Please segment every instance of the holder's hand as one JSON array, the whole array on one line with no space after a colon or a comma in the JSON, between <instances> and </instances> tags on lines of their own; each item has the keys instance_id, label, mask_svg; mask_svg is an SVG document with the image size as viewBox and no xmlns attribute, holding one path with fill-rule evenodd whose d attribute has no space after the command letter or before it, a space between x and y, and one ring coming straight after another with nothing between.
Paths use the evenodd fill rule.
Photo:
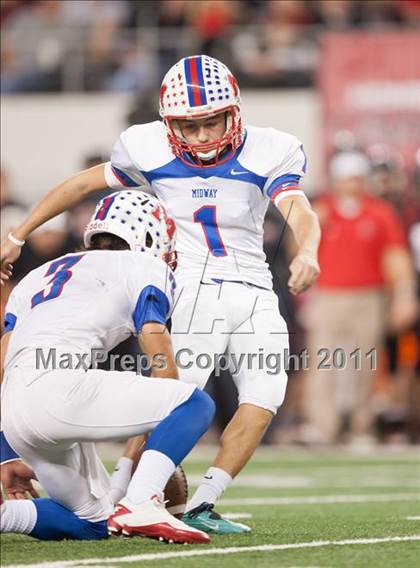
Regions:
<instances>
[{"instance_id":1,"label":"holder's hand","mask_svg":"<svg viewBox=\"0 0 420 568\"><path fill-rule=\"evenodd\" d=\"M15 460L1 464L0 472L1 482L5 493L8 499L14 500L19 499L25 499L29 498L28 494L34 498L40 497L32 484L32 480L37 479L32 469L20 460Z\"/></svg>"}]
</instances>

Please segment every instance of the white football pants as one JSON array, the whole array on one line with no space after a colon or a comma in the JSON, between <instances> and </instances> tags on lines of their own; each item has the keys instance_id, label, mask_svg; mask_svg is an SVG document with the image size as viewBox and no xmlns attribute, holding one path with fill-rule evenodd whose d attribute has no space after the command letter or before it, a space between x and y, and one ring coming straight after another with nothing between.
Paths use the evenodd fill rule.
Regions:
<instances>
[{"instance_id":1,"label":"white football pants","mask_svg":"<svg viewBox=\"0 0 420 568\"><path fill-rule=\"evenodd\" d=\"M94 442L124 439L152 431L171 411L190 397L196 386L169 379L143 378L133 372L123 372L94 370L84 371L56 370L47 372L32 382L33 375L40 372L20 367L13 367L5 377L6 384L2 394L2 425L6 438L15 451L34 469L39 481L52 499L71 510L82 519L97 521L106 519L113 511L113 504L109 494L110 486L108 474L96 452Z\"/></svg>"},{"instance_id":2,"label":"white football pants","mask_svg":"<svg viewBox=\"0 0 420 568\"><path fill-rule=\"evenodd\" d=\"M238 390L239 404L248 403L269 410L275 414L284 400L287 382L287 376L284 363L288 350L288 333L286 323L279 312L278 299L273 291L260 288L250 284L224 281L220 283L196 285L192 280L190 286L186 286L184 281L173 312L171 335L181 380L194 384L203 389L212 371L216 366L216 375L222 353L226 353L229 369Z\"/></svg>"}]
</instances>

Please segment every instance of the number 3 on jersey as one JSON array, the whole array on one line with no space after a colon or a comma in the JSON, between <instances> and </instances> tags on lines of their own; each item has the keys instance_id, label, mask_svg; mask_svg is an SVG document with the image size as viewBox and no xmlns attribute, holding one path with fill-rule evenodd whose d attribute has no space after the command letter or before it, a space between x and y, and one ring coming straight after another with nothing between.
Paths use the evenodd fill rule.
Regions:
<instances>
[{"instance_id":1,"label":"number 3 on jersey","mask_svg":"<svg viewBox=\"0 0 420 568\"><path fill-rule=\"evenodd\" d=\"M220 234L216 218L216 206L202 206L201 208L194 212L194 222L201 224L208 247L212 255L216 257L222 257L227 255L227 253Z\"/></svg>"},{"instance_id":2,"label":"number 3 on jersey","mask_svg":"<svg viewBox=\"0 0 420 568\"><path fill-rule=\"evenodd\" d=\"M64 286L70 279L74 275L70 269L78 262L79 262L84 255L82 254L63 258L52 262L44 276L44 277L53 276L51 280L48 283L51 287L48 293L46 294L44 289L34 295L31 301L31 308L33 308L37 305L46 301L59 297L61 294Z\"/></svg>"}]
</instances>

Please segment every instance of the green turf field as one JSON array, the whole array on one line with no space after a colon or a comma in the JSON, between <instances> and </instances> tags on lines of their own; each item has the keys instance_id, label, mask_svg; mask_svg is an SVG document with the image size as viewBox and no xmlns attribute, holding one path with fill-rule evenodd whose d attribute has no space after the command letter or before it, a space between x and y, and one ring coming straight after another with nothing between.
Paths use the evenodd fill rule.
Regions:
<instances>
[{"instance_id":1,"label":"green turf field","mask_svg":"<svg viewBox=\"0 0 420 568\"><path fill-rule=\"evenodd\" d=\"M111 539L107 541L86 543L76 542L44 543L26 537L7 535L1 538L1 565L33 565L51 568L62 566L127 567L180 568L304 567L420 567L420 454L415 449L393 453L380 450L361 457L338 451L321 454L273 448L261 451L229 490L218 508L220 512L245 515L242 521L252 526L252 534L232 537L213 537L210 545L192 546L168 545L145 539ZM210 461L211 452L199 450L184 464L192 486L197 481Z\"/></svg>"}]
</instances>

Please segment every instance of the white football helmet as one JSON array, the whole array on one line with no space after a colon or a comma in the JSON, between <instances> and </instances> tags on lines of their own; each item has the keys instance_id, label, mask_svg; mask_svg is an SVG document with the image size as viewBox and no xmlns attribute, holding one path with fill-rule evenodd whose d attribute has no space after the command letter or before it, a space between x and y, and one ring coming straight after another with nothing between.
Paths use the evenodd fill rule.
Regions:
<instances>
[{"instance_id":1,"label":"white football helmet","mask_svg":"<svg viewBox=\"0 0 420 568\"><path fill-rule=\"evenodd\" d=\"M243 140L243 130L240 111L241 104L239 86L234 76L224 64L217 60L204 54L183 58L168 71L163 80L160 91L160 114L163 119L167 129L169 142L175 155L180 157L183 161L191 165L185 154L192 156L198 166L205 167L207 161L212 160L211 166L225 162L241 144ZM210 117L220 113L226 113L226 129L224 135L219 139L213 142L204 144L188 144L177 125L177 119L198 119ZM221 152L230 145L231 151L221 156Z\"/></svg>"},{"instance_id":2,"label":"white football helmet","mask_svg":"<svg viewBox=\"0 0 420 568\"><path fill-rule=\"evenodd\" d=\"M100 200L91 219L84 232L84 245L89 248L93 235L101 233L110 233L123 239L129 246L130 250L138 252L145 252L162 259L174 269L176 262L175 242L176 236L176 228L174 220L170 217L157 198L144 192L133 190L124 190L112 194Z\"/></svg>"}]
</instances>

